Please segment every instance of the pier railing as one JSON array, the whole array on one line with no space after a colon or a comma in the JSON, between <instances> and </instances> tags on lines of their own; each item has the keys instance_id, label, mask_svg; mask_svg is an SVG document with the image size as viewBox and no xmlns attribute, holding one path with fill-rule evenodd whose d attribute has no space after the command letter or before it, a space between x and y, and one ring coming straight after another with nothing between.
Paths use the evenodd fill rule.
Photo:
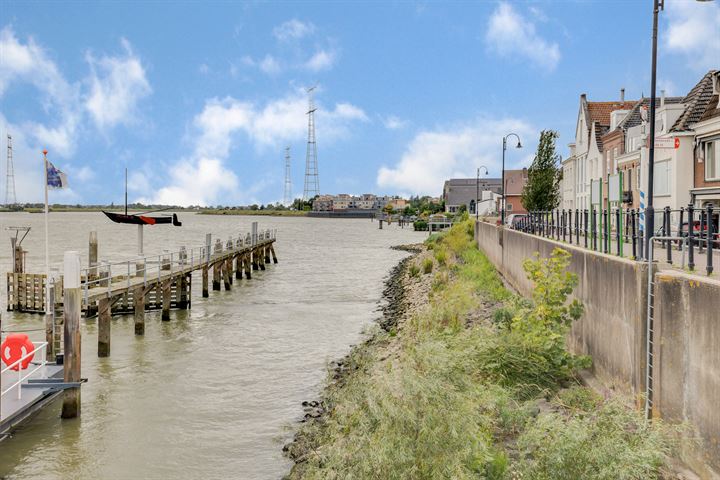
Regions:
<instances>
[{"instance_id":1,"label":"pier railing","mask_svg":"<svg viewBox=\"0 0 720 480\"><path fill-rule=\"evenodd\" d=\"M142 278L142 284L146 286L149 281L159 280L166 275L171 276L184 270L190 272L205 265L212 264L214 260L254 246L268 240L275 240L278 231L267 229L256 234L248 233L229 238L224 242L217 238L214 243L191 248L181 247L176 251L144 256L139 256L126 260L114 262L105 261L81 269L81 279L84 303L88 302L91 290L104 289L110 294L114 288L125 286L128 290L133 285L139 285L138 279Z\"/></svg>"},{"instance_id":2,"label":"pier railing","mask_svg":"<svg viewBox=\"0 0 720 480\"><path fill-rule=\"evenodd\" d=\"M22 383L40 370L44 371L46 364L46 356L45 352L48 342L38 342L32 351L28 352L17 360L0 370L1 375L17 367L18 376L16 381L0 392L0 406L2 397L16 389L18 400L22 399ZM30 365L25 369L22 368L22 364L26 359L34 357L37 352L42 352L39 364L31 364L36 365L35 368L30 368ZM0 407L0 419L2 418L2 412Z\"/></svg>"},{"instance_id":3,"label":"pier railing","mask_svg":"<svg viewBox=\"0 0 720 480\"><path fill-rule=\"evenodd\" d=\"M699 209L692 204L679 209L664 208L655 212L657 229L652 233L655 248L643 253L645 235L642 229L644 225L644 210L614 208L608 209L558 209L550 211L533 211L514 219L510 228L582 247L590 250L639 260L658 255L652 259L694 271L696 267L696 254L704 256L705 270L708 275L712 273L716 264L720 264L720 212L709 205Z\"/></svg>"}]
</instances>

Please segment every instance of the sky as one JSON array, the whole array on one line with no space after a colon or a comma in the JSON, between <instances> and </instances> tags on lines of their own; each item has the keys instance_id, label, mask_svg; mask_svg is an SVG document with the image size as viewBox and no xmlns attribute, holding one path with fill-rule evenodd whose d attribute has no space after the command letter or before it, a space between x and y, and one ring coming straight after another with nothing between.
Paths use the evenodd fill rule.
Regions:
<instances>
[{"instance_id":1,"label":"sky","mask_svg":"<svg viewBox=\"0 0 720 480\"><path fill-rule=\"evenodd\" d=\"M291 147L293 197L302 197L307 141L307 88L316 84L316 130L321 193L440 195L445 178L474 177L477 167L486 166L491 177L501 175L502 137L511 132L519 134L524 148L507 150L507 169L530 165L541 129L559 131L558 152L565 158L574 135L580 93L592 101L616 100L624 87L628 101L650 93L652 0L594 1L461 1L244 2L185 1L41 2L0 0L0 145L5 155L7 133L12 134L17 201L40 202L43 197L42 149L48 149L48 159L68 175L70 188L50 192L50 203L110 204L123 202L125 167L129 172L129 201L181 205L241 205L277 202L283 199L285 146ZM659 28L658 89L683 97L709 69L720 68L720 1L666 0ZM5 199L5 158L0 160L0 203Z\"/></svg>"}]
</instances>

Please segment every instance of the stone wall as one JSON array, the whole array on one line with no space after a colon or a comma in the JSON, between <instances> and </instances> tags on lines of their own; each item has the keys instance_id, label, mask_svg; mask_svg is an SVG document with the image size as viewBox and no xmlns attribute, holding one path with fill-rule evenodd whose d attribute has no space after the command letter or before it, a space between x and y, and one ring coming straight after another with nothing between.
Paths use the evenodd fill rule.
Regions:
<instances>
[{"instance_id":1,"label":"stone wall","mask_svg":"<svg viewBox=\"0 0 720 480\"><path fill-rule=\"evenodd\" d=\"M529 296L532 286L522 267L523 261L538 252L543 258L549 256L554 248L563 248L572 255L568 269L578 276L579 284L573 295L585 306L585 315L573 326L567 344L574 353L592 355L594 373L607 386L640 396L645 393L646 360L647 264L596 252L572 245L479 222L476 226L476 238L479 247L503 275L506 280L523 295ZM703 443L701 468L693 459L687 459L704 478L718 478L711 470L720 471L720 281L674 271L663 271L655 274L656 287L655 314L655 415L677 422L686 422L697 432Z\"/></svg>"}]
</instances>

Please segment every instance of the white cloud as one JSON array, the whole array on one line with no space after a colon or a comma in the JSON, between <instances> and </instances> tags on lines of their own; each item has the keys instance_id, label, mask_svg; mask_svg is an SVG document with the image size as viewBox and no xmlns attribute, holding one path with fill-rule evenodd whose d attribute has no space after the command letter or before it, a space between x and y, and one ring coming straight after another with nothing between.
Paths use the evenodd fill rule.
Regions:
<instances>
[{"instance_id":1,"label":"white cloud","mask_svg":"<svg viewBox=\"0 0 720 480\"><path fill-rule=\"evenodd\" d=\"M30 134L28 142L37 145L41 142L43 147L47 147L52 153L67 157L73 153L75 148L75 135L80 119L78 108L78 88L66 81L53 60L48 57L44 49L30 37L25 44L21 42L10 27L5 27L0 32L0 99L13 82L32 84L42 95L40 100L48 118L58 119L53 126L34 122L27 122L17 126L14 130L22 129Z\"/></svg>"},{"instance_id":2,"label":"white cloud","mask_svg":"<svg viewBox=\"0 0 720 480\"><path fill-rule=\"evenodd\" d=\"M315 72L330 69L334 64L336 59L336 55L334 51L323 50L319 50L305 63L304 67L309 70Z\"/></svg>"},{"instance_id":3,"label":"white cloud","mask_svg":"<svg viewBox=\"0 0 720 480\"><path fill-rule=\"evenodd\" d=\"M686 56L689 64L693 67L701 70L716 69L720 61L720 5L716 2L689 2L674 1L667 4L667 11L663 14L663 18L667 18L668 26L667 34L664 41L667 48L671 51Z\"/></svg>"},{"instance_id":4,"label":"white cloud","mask_svg":"<svg viewBox=\"0 0 720 480\"><path fill-rule=\"evenodd\" d=\"M207 75L210 71L210 69L208 65L204 63L203 63L199 65L198 69L199 73L203 75Z\"/></svg>"},{"instance_id":5,"label":"white cloud","mask_svg":"<svg viewBox=\"0 0 720 480\"><path fill-rule=\"evenodd\" d=\"M279 74L282 68L279 61L272 56L268 54L259 62L259 66L260 70L267 74L272 75Z\"/></svg>"},{"instance_id":6,"label":"white cloud","mask_svg":"<svg viewBox=\"0 0 720 480\"><path fill-rule=\"evenodd\" d=\"M136 109L138 101L150 94L152 90L146 76L145 69L140 60L133 52L130 43L125 39L121 40L125 55L113 57L106 55L97 60L88 52L86 59L91 68L90 83L90 92L85 101L85 106L98 127L102 129L120 124L128 125L134 123L137 117Z\"/></svg>"},{"instance_id":7,"label":"white cloud","mask_svg":"<svg viewBox=\"0 0 720 480\"><path fill-rule=\"evenodd\" d=\"M314 34L315 26L309 22L306 23L296 19L291 19L274 28L273 31L273 35L280 41L284 41L300 39L306 36Z\"/></svg>"},{"instance_id":8,"label":"white cloud","mask_svg":"<svg viewBox=\"0 0 720 480\"><path fill-rule=\"evenodd\" d=\"M257 148L279 147L289 141L303 140L307 132L307 99L304 91L299 90L284 97L270 101L262 106L228 97L223 99L210 99L192 122L198 133L193 153L170 168L171 176L168 186L163 187L152 197L139 199L145 203L155 203L185 205L198 204L202 205L235 203L249 200L246 195L252 195L252 189L241 189L236 175L226 164L238 135L243 134ZM338 103L330 110L319 108L317 112L317 136L327 143L347 134L352 124L369 120L364 111L358 107L348 103Z\"/></svg>"},{"instance_id":9,"label":"white cloud","mask_svg":"<svg viewBox=\"0 0 720 480\"><path fill-rule=\"evenodd\" d=\"M409 144L398 163L393 167L382 166L378 172L377 183L380 188L393 188L416 194L438 195L442 189L443 181L450 178L474 176L477 167L486 166L490 172L495 174L501 170L502 138L509 132L514 132L521 136L526 149L532 144L535 137L534 129L524 121L516 119L500 119L484 117L463 125L419 132ZM506 169L519 164L519 156L510 154L506 158Z\"/></svg>"},{"instance_id":10,"label":"white cloud","mask_svg":"<svg viewBox=\"0 0 720 480\"><path fill-rule=\"evenodd\" d=\"M537 33L534 23L525 18L506 2L501 2L496 8L491 15L485 37L486 44L489 50L503 57L524 57L540 67L550 71L555 69L561 58L560 50L557 43L547 41ZM537 17L539 13L533 13Z\"/></svg>"},{"instance_id":11,"label":"white cloud","mask_svg":"<svg viewBox=\"0 0 720 480\"><path fill-rule=\"evenodd\" d=\"M390 115L382 119L383 124L387 129L392 130L396 130L404 128L407 126L407 121L403 120L396 116Z\"/></svg>"}]
</instances>

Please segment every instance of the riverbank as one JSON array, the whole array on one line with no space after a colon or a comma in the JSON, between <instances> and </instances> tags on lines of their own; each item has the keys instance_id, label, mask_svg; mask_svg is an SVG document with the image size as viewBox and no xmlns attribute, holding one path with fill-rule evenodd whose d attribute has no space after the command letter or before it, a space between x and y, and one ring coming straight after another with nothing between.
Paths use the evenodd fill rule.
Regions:
<instances>
[{"instance_id":1,"label":"riverbank","mask_svg":"<svg viewBox=\"0 0 720 480\"><path fill-rule=\"evenodd\" d=\"M308 212L293 210L276 210L264 209L260 210L242 209L200 209L197 214L206 215L232 215L255 216L272 216L295 217L300 217L307 216Z\"/></svg>"},{"instance_id":2,"label":"riverbank","mask_svg":"<svg viewBox=\"0 0 720 480\"><path fill-rule=\"evenodd\" d=\"M622 398L605 398L579 383L579 372L588 366L591 359L574 356L565 349L565 332L581 312L581 306L565 302L577 280L564 271L568 259L560 251L549 260L528 262L525 268L538 287L532 301L516 297L504 287L500 277L472 240L472 222L462 222L443 236L431 236L420 252L400 263L386 283L384 314L365 342L354 348L347 357L331 365L327 386L318 402L305 402L305 417L293 442L284 448L294 463L288 479L351 477L355 478L624 479L674 478L666 465L675 445L675 432L658 422L650 424Z\"/></svg>"}]
</instances>

